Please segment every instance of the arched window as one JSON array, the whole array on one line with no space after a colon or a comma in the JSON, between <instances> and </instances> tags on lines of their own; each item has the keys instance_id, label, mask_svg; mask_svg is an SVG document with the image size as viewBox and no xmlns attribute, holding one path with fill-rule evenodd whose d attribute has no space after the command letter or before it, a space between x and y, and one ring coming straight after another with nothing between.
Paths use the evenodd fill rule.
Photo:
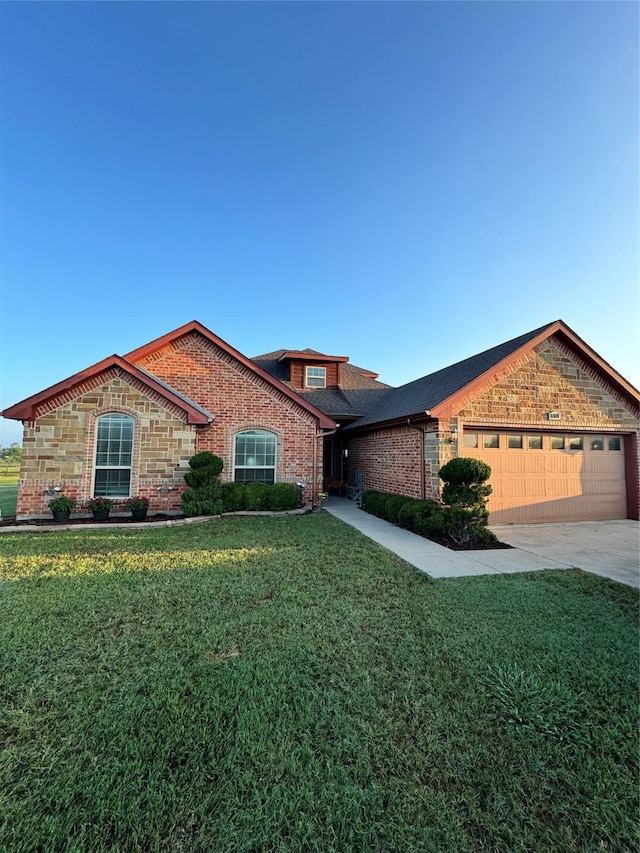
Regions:
<instances>
[{"instance_id":1,"label":"arched window","mask_svg":"<svg viewBox=\"0 0 640 853\"><path fill-rule=\"evenodd\" d=\"M94 495L108 497L130 497L134 426L134 418L118 413L110 413L99 418L97 425L97 433L94 480Z\"/></svg>"},{"instance_id":2,"label":"arched window","mask_svg":"<svg viewBox=\"0 0 640 853\"><path fill-rule=\"evenodd\" d=\"M234 467L234 481L243 483L260 482L271 484L275 483L276 461L276 450L277 440L275 434L261 430L249 430L236 435L235 442Z\"/></svg>"}]
</instances>

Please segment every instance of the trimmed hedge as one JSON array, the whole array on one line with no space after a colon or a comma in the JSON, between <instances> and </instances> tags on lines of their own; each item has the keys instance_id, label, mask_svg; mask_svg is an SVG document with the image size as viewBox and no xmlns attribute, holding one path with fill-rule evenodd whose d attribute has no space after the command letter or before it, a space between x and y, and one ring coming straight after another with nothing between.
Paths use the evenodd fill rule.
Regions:
<instances>
[{"instance_id":1,"label":"trimmed hedge","mask_svg":"<svg viewBox=\"0 0 640 853\"><path fill-rule=\"evenodd\" d=\"M244 484L236 482L222 484L222 494L223 512L252 511L285 511L299 508L302 504L300 492L295 485L287 483L277 483L270 485L259 482Z\"/></svg>"},{"instance_id":2,"label":"trimmed hedge","mask_svg":"<svg viewBox=\"0 0 640 853\"><path fill-rule=\"evenodd\" d=\"M473 544L487 546L498 542L497 536L487 529L488 512L484 506L443 505L434 500L422 500L370 490L363 492L361 508L373 515L392 522L403 528L432 539L447 539L459 545Z\"/></svg>"}]
</instances>

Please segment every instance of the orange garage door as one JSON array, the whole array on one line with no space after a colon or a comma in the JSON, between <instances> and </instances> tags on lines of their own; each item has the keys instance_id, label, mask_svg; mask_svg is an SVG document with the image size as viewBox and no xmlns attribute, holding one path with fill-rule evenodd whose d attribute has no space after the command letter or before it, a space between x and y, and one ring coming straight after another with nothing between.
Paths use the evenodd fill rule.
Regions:
<instances>
[{"instance_id":1,"label":"orange garage door","mask_svg":"<svg viewBox=\"0 0 640 853\"><path fill-rule=\"evenodd\" d=\"M616 435L541 433L497 433L487 430L465 430L463 441L463 455L479 458L489 464L492 470L490 481L493 491L489 501L490 523L513 523L555 521L601 520L627 518L627 512L623 437Z\"/></svg>"}]
</instances>

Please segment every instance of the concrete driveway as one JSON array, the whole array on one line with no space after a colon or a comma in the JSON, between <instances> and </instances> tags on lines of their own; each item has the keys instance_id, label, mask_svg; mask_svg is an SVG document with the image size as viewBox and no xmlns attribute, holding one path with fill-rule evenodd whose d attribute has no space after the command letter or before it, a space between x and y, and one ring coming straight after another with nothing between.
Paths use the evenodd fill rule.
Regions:
<instances>
[{"instance_id":1,"label":"concrete driveway","mask_svg":"<svg viewBox=\"0 0 640 853\"><path fill-rule=\"evenodd\" d=\"M636 587L640 587L640 522L630 520L616 521L548 523L517 525L490 525L500 540L520 550L544 558L550 568L575 567Z\"/></svg>"}]
</instances>

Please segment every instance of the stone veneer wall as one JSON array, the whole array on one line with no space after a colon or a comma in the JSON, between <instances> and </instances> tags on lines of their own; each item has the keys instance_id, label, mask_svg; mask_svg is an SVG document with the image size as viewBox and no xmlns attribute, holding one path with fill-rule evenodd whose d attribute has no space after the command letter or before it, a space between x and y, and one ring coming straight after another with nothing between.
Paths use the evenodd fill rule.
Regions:
<instances>
[{"instance_id":1,"label":"stone veneer wall","mask_svg":"<svg viewBox=\"0 0 640 853\"><path fill-rule=\"evenodd\" d=\"M638 472L638 412L585 363L553 336L538 348L535 355L527 354L515 365L511 364L493 386L469 396L452 416L437 422L427 422L425 436L425 497L437 499L443 486L437 474L444 463L460 454L464 424L500 428L532 428L563 431L623 432L629 434L628 456L633 456L627 476L638 506L640 476ZM353 484L356 469L362 469L365 488L406 495L420 498L420 434L409 426L395 426L348 436L349 462L349 482ZM562 421L548 421L548 411L561 411Z\"/></svg>"},{"instance_id":2,"label":"stone veneer wall","mask_svg":"<svg viewBox=\"0 0 640 853\"><path fill-rule=\"evenodd\" d=\"M54 401L37 412L35 420L25 424L17 512L17 518L49 516L48 503L52 496L44 493L56 487L77 501L79 512L92 494L96 422L100 415L117 411L135 418L133 467L131 494L149 497L151 513L180 509L180 494L184 487L183 474L196 445L195 429L185 423L182 411L163 400L164 406L145 385L114 368L82 387L80 395L64 402L56 408Z\"/></svg>"},{"instance_id":3,"label":"stone veneer wall","mask_svg":"<svg viewBox=\"0 0 640 853\"><path fill-rule=\"evenodd\" d=\"M555 338L551 338L538 348L535 357L525 356L519 365L489 389L461 406L455 413L460 423L527 428L557 429L561 431L590 430L607 432L634 431L638 429L638 412L633 410L628 402ZM550 411L559 411L562 415L562 421L549 421L546 414Z\"/></svg>"},{"instance_id":4,"label":"stone veneer wall","mask_svg":"<svg viewBox=\"0 0 640 853\"><path fill-rule=\"evenodd\" d=\"M277 437L277 482L304 483L304 501L310 504L321 487L322 439L317 437L316 420L312 414L225 351L198 333L194 331L139 361L139 365L209 411L215 417L212 424L197 431L197 451L208 450L221 457L224 463L221 479L227 481L234 480L234 442L236 433L250 429L261 429L275 433ZM314 462L316 469L316 481L314 485Z\"/></svg>"}]
</instances>

